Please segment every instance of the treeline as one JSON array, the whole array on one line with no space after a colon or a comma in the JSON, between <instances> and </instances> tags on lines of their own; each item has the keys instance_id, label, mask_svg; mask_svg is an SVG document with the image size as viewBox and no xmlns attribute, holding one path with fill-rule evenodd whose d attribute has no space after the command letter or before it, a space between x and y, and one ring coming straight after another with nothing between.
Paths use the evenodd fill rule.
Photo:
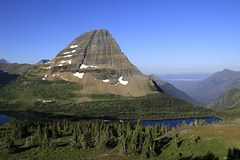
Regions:
<instances>
[{"instance_id":1,"label":"treeline","mask_svg":"<svg viewBox=\"0 0 240 160\"><path fill-rule=\"evenodd\" d=\"M115 148L120 154L127 155L134 155L132 154L140 155L146 158L158 155L162 142L159 137L163 136L170 130L170 126L164 126L157 125L153 127L149 126L144 128L138 121L138 124L134 126L128 124L120 123L103 123L98 122L86 121L72 122L67 120L52 122L36 122L24 120L25 121L18 121L14 119L9 122L0 128L0 143L1 149L10 152L14 152L23 147L39 147L43 148L56 147L62 143L64 138L65 138L65 145L71 146L77 149L87 149L96 147L103 150L106 149L111 149ZM16 145L16 141L24 139L24 143L21 145ZM69 137L67 141L66 137Z\"/></svg>"}]
</instances>

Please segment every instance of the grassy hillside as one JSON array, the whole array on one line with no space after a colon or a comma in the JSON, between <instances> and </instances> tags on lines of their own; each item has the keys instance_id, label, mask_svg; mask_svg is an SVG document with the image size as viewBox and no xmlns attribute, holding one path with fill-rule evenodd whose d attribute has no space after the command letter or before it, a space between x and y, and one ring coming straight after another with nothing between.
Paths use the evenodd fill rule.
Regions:
<instances>
[{"instance_id":1,"label":"grassy hillside","mask_svg":"<svg viewBox=\"0 0 240 160\"><path fill-rule=\"evenodd\" d=\"M217 100L213 102L206 107L211 108L215 110L222 110L227 108L231 108L238 107L240 106L240 85L238 86L237 86L232 89Z\"/></svg>"}]
</instances>

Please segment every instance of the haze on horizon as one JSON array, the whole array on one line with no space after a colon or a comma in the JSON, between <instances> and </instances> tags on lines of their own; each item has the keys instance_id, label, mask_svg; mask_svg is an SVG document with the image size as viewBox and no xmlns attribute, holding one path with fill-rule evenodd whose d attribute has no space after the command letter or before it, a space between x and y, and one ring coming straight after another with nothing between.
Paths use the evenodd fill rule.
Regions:
<instances>
[{"instance_id":1,"label":"haze on horizon","mask_svg":"<svg viewBox=\"0 0 240 160\"><path fill-rule=\"evenodd\" d=\"M240 0L233 0L229 1L223 0L185 0L181 1L177 0L160 1L156 0L151 1L135 0L129 1L125 0L119 1L105 0L101 1L97 0L88 0L90 1L76 0L63 1L55 0L38 0L34 1L30 0L11 0L13 1L2 0L0 3L0 58L4 58L10 62L25 63L29 63L33 64L37 62L41 59L52 59L68 44L81 34L94 29L107 29L116 40L121 49L131 62L141 70L144 74L169 74L192 73L213 73L227 68L231 70L240 71L240 66L239 62L240 56L240 12L239 8L240 4Z\"/></svg>"}]
</instances>

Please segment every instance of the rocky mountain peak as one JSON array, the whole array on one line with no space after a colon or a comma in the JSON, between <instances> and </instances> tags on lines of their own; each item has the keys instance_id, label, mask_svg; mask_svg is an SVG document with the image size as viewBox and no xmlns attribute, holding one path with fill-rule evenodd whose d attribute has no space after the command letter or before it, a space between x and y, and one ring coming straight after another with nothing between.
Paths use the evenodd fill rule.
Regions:
<instances>
[{"instance_id":1,"label":"rocky mountain peak","mask_svg":"<svg viewBox=\"0 0 240 160\"><path fill-rule=\"evenodd\" d=\"M54 59L46 63L41 66L41 71L35 71L41 74L43 80L54 80L58 78L68 81L80 83L84 86L81 92L85 94L98 93L108 93L125 95L138 96L146 95L147 93L151 93L155 92L148 86L153 84L149 78L141 73L127 58L121 50L119 46L116 41L108 31L103 29L95 30L88 32L82 34L75 39L66 47L61 51L58 54Z\"/></svg>"},{"instance_id":2,"label":"rocky mountain peak","mask_svg":"<svg viewBox=\"0 0 240 160\"><path fill-rule=\"evenodd\" d=\"M0 64L8 64L9 62L8 61L4 59L0 59Z\"/></svg>"},{"instance_id":3,"label":"rocky mountain peak","mask_svg":"<svg viewBox=\"0 0 240 160\"><path fill-rule=\"evenodd\" d=\"M50 61L49 59L43 59L41 60L37 63L35 64L42 64L46 63Z\"/></svg>"}]
</instances>

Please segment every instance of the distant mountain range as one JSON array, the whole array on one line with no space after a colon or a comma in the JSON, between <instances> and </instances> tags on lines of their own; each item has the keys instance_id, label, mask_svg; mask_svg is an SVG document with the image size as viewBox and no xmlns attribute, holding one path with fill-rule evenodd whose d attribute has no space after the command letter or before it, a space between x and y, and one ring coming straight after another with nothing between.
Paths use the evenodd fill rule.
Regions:
<instances>
[{"instance_id":1,"label":"distant mountain range","mask_svg":"<svg viewBox=\"0 0 240 160\"><path fill-rule=\"evenodd\" d=\"M44 59L40 60L37 64L36 62L37 66L38 64L42 64L46 63L50 61L49 59Z\"/></svg>"},{"instance_id":2,"label":"distant mountain range","mask_svg":"<svg viewBox=\"0 0 240 160\"><path fill-rule=\"evenodd\" d=\"M206 105L218 99L232 88L240 84L240 72L238 71L233 71L226 69L225 70L218 72L214 74L202 81L195 85L192 89L187 92L190 96L197 100Z\"/></svg>"},{"instance_id":3,"label":"distant mountain range","mask_svg":"<svg viewBox=\"0 0 240 160\"><path fill-rule=\"evenodd\" d=\"M157 75L157 77L165 81L170 83L176 87L178 89L185 92L186 93L194 86L201 81L205 79L211 75L210 73L188 73L184 74L173 74L161 75Z\"/></svg>"},{"instance_id":4,"label":"distant mountain range","mask_svg":"<svg viewBox=\"0 0 240 160\"><path fill-rule=\"evenodd\" d=\"M166 93L175 97L189 102L197 106L201 106L204 104L202 104L199 102L198 102L192 98L184 92L178 89L173 85L167 82L160 79L156 76L152 74L152 75L149 76L152 81L156 83L156 85L158 85L164 92L165 93Z\"/></svg>"}]
</instances>

